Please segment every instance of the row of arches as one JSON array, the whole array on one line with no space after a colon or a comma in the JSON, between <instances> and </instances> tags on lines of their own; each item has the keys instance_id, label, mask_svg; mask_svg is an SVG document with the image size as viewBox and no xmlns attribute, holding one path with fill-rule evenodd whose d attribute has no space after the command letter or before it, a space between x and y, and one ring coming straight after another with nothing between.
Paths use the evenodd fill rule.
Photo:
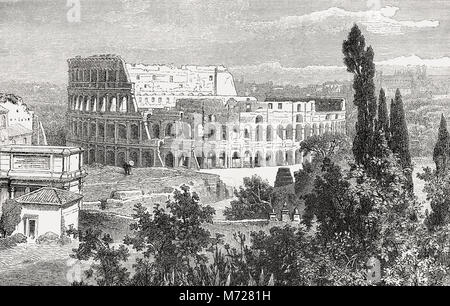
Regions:
<instances>
[{"instance_id":1,"label":"row of arches","mask_svg":"<svg viewBox=\"0 0 450 306\"><path fill-rule=\"evenodd\" d=\"M154 150L150 149L145 149L141 151L138 149L130 149L127 155L127 150L123 148L116 150L110 147L104 148L102 147L98 149L94 148L90 148L84 152L83 159L84 157L84 163L89 164L98 163L107 165L112 166L121 166L127 161L132 160L137 167L151 167L155 166L155 155Z\"/></svg>"},{"instance_id":2,"label":"row of arches","mask_svg":"<svg viewBox=\"0 0 450 306\"><path fill-rule=\"evenodd\" d=\"M72 82L120 82L120 71L112 69L72 69L69 74L69 81ZM124 81L126 80L121 80Z\"/></svg>"},{"instance_id":3,"label":"row of arches","mask_svg":"<svg viewBox=\"0 0 450 306\"><path fill-rule=\"evenodd\" d=\"M135 112L137 111L132 100L131 96L127 95L119 95L106 95L100 96L94 95L92 96L74 95L69 96L69 106L70 110L76 111L91 112Z\"/></svg>"},{"instance_id":4,"label":"row of arches","mask_svg":"<svg viewBox=\"0 0 450 306\"><path fill-rule=\"evenodd\" d=\"M302 164L305 157L302 151L298 149L294 150L281 150L270 151L257 151L253 153L251 150L246 150L242 153L238 151L234 151L230 153L223 151L210 151L206 153L197 153L193 156L186 152L173 153L172 151L169 151L162 153L162 160L164 161L164 165L169 168L176 167L189 167L193 161L196 167L197 166L203 169L226 168L247 168L273 166L285 166L289 165ZM190 160L193 158L197 159L194 161ZM311 159L308 155L306 158Z\"/></svg>"},{"instance_id":5,"label":"row of arches","mask_svg":"<svg viewBox=\"0 0 450 306\"><path fill-rule=\"evenodd\" d=\"M101 138L105 138L127 140L139 140L141 135L139 123L131 123L127 124L118 122L100 122L78 121L72 121L72 133L75 137L82 138L88 138L92 139Z\"/></svg>"},{"instance_id":6,"label":"row of arches","mask_svg":"<svg viewBox=\"0 0 450 306\"><path fill-rule=\"evenodd\" d=\"M243 126L239 125L225 125L213 123L198 124L194 129L189 123L181 122L149 123L152 138L162 138L166 137L175 138L203 140L213 141L230 140L235 140L242 139L252 141L273 141L286 140L301 141L313 135L321 135L325 133L345 133L345 121L329 121L331 122L314 123L310 124L282 125L280 124L275 126L266 124L248 125Z\"/></svg>"}]
</instances>

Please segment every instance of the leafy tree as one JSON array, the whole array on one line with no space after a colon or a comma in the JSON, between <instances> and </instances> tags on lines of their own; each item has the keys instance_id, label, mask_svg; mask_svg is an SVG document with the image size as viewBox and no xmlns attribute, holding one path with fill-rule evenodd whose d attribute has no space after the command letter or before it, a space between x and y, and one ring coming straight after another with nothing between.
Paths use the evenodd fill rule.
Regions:
<instances>
[{"instance_id":1,"label":"leafy tree","mask_svg":"<svg viewBox=\"0 0 450 306\"><path fill-rule=\"evenodd\" d=\"M396 222L395 226L390 229L396 233L390 237L395 237L386 248L391 247L391 249L395 248L397 256L386 262L382 276L382 281L385 285L406 286L427 286L448 285L447 277L449 270L449 264L448 260L450 253L450 232L448 226L441 228L435 232L431 232L420 222L413 222L405 220L401 220L400 222Z\"/></svg>"},{"instance_id":2,"label":"leafy tree","mask_svg":"<svg viewBox=\"0 0 450 306\"><path fill-rule=\"evenodd\" d=\"M310 228L314 215L318 222L317 228L319 237L325 245L329 245L338 238L346 241L340 245L346 246L344 250L339 251L350 258L354 256L362 258L379 250L380 241L383 237L383 223L389 214L405 214L411 199L410 194L405 186L407 181L402 170L396 163L395 159L392 155L381 159L376 158L372 161L379 170L377 177L369 176L361 166L353 165L349 171L343 172L339 166L329 162L324 164L324 174L316 178L314 191L306 197L306 206L302 221Z\"/></svg>"},{"instance_id":3,"label":"leafy tree","mask_svg":"<svg viewBox=\"0 0 450 306\"><path fill-rule=\"evenodd\" d=\"M99 286L123 286L129 284L129 273L126 267L122 266L122 263L128 259L129 255L128 249L122 245L117 248L111 246L112 240L110 236L105 233L102 237L102 232L99 230L88 229L85 233L80 235L80 244L78 249L74 249L74 253L70 256L82 260L94 259L94 263L89 270L85 272L87 280L93 278Z\"/></svg>"},{"instance_id":4,"label":"leafy tree","mask_svg":"<svg viewBox=\"0 0 450 306\"><path fill-rule=\"evenodd\" d=\"M2 214L0 220L0 231L3 237L11 235L14 232L16 227L21 221L21 216L22 206L18 202L13 199L7 199L2 206Z\"/></svg>"},{"instance_id":5,"label":"leafy tree","mask_svg":"<svg viewBox=\"0 0 450 306\"><path fill-rule=\"evenodd\" d=\"M450 169L449 164L450 166L450 135L447 129L447 125L446 120L442 113L438 134L438 139L436 144L434 148L433 156L433 160L436 165L437 174L441 175L445 175L448 171Z\"/></svg>"},{"instance_id":6,"label":"leafy tree","mask_svg":"<svg viewBox=\"0 0 450 306\"><path fill-rule=\"evenodd\" d=\"M379 98L378 103L379 101L378 108L378 130L380 130L381 129L384 133L386 139L388 142L390 137L389 125L390 125L389 121L389 117L386 99L385 92L383 88L381 88L380 91Z\"/></svg>"},{"instance_id":7,"label":"leafy tree","mask_svg":"<svg viewBox=\"0 0 450 306\"><path fill-rule=\"evenodd\" d=\"M307 161L303 163L302 168L295 172L294 175L295 182L294 186L295 192L298 196L309 194L312 190L314 186L314 181L316 176L319 175L320 170L314 161L311 163Z\"/></svg>"},{"instance_id":8,"label":"leafy tree","mask_svg":"<svg viewBox=\"0 0 450 306\"><path fill-rule=\"evenodd\" d=\"M235 191L236 200L230 202L231 207L226 207L224 213L224 214L228 220L257 219L266 219L272 210L275 199L275 195L273 187L268 182L257 175L253 175L250 179L249 177L244 178L244 185L238 188L240 189Z\"/></svg>"},{"instance_id":9,"label":"leafy tree","mask_svg":"<svg viewBox=\"0 0 450 306\"><path fill-rule=\"evenodd\" d=\"M337 161L351 154L350 147L350 143L347 137L343 134L335 134L327 132L321 135L314 135L306 139L300 143L300 149L305 156L313 152L315 158L316 158L320 161L327 157L328 158L335 158Z\"/></svg>"},{"instance_id":10,"label":"leafy tree","mask_svg":"<svg viewBox=\"0 0 450 306\"><path fill-rule=\"evenodd\" d=\"M395 96L395 98L391 104L390 132L390 140L389 145L393 153L398 156L400 164L405 170L409 170L407 176L409 180L409 187L411 191L413 187L412 176L412 165L411 158L409 150L409 139L403 103L400 91L397 89Z\"/></svg>"},{"instance_id":11,"label":"leafy tree","mask_svg":"<svg viewBox=\"0 0 450 306\"><path fill-rule=\"evenodd\" d=\"M375 95L375 87L373 79L375 74L375 65L373 61L374 53L371 46L366 48L365 39L356 23L348 34L348 39L343 42L342 51L344 55L344 61L348 72L354 73L353 87L355 92L354 97L354 102L357 107L358 113L356 127L356 135L353 144L353 152L356 163L366 165L372 154L371 144L374 128L374 122L376 115L377 107L377 103Z\"/></svg>"},{"instance_id":12,"label":"leafy tree","mask_svg":"<svg viewBox=\"0 0 450 306\"><path fill-rule=\"evenodd\" d=\"M429 229L434 230L439 227L449 224L450 220L450 174L442 175L437 175L437 171L432 171L429 167L424 168L424 172L417 174L419 178L425 181L424 191L426 194L426 198L430 205L432 211L426 216L425 223Z\"/></svg>"},{"instance_id":13,"label":"leafy tree","mask_svg":"<svg viewBox=\"0 0 450 306\"><path fill-rule=\"evenodd\" d=\"M190 284L189 277L194 277L194 266L205 265L207 258L200 253L211 244L210 233L202 227L203 222L212 223L212 218L215 212L213 208L201 205L198 195L194 192L190 192L188 186L182 185L179 190L174 190L174 199L167 202L168 213L157 205L154 209L153 216L140 204L136 205L134 217L139 221L130 227L135 231L134 236L125 238L124 242L138 251L143 251L144 259L135 263L135 269L138 273L133 277L133 281L142 284L146 280L145 285L165 285L168 281L168 277L172 279L171 284L185 285Z\"/></svg>"}]
</instances>

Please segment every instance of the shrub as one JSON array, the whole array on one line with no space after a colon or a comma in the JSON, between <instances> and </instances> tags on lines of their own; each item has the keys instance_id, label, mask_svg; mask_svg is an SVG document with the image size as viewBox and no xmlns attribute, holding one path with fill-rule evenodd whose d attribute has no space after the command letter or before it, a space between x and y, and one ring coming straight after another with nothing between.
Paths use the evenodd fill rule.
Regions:
<instances>
[{"instance_id":1,"label":"shrub","mask_svg":"<svg viewBox=\"0 0 450 306\"><path fill-rule=\"evenodd\" d=\"M11 238L14 242L18 244L22 243L26 243L27 241L27 237L24 235L20 233L17 233L13 235L12 234Z\"/></svg>"},{"instance_id":2,"label":"shrub","mask_svg":"<svg viewBox=\"0 0 450 306\"><path fill-rule=\"evenodd\" d=\"M36 241L36 243L41 244L49 244L58 243L60 238L59 235L56 234L52 232L48 232L44 234L39 236Z\"/></svg>"}]
</instances>

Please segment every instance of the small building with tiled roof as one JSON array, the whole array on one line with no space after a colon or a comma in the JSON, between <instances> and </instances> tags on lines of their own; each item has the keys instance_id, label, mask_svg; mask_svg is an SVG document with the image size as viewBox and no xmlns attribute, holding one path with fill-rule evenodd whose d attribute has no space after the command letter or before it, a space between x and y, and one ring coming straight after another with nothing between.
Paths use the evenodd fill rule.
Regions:
<instances>
[{"instance_id":1,"label":"small building with tiled roof","mask_svg":"<svg viewBox=\"0 0 450 306\"><path fill-rule=\"evenodd\" d=\"M61 189L50 187L44 187L16 198L14 199L22 206L21 217L21 222L17 225L15 233L21 233L33 240L41 235L50 232L54 233L60 236L70 229L78 229L78 216L83 196L80 194Z\"/></svg>"}]
</instances>

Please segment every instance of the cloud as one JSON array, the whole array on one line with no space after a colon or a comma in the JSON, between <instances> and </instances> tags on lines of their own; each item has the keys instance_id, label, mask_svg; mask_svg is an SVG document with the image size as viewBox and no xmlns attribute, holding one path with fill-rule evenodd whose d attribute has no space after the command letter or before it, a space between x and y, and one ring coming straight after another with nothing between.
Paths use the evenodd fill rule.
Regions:
<instances>
[{"instance_id":1,"label":"cloud","mask_svg":"<svg viewBox=\"0 0 450 306\"><path fill-rule=\"evenodd\" d=\"M393 18L399 9L398 7L386 6L378 10L356 11L349 11L336 7L329 8L325 10L314 12L299 16L286 16L274 21L262 21L250 23L247 28L257 31L287 30L299 28L303 28L307 31L313 31L316 29L324 29L329 32L339 32L347 30L354 22L359 23L364 25L369 32L385 35L399 35L404 34L405 30L410 29L434 28L439 26L439 21L431 20L412 21L410 20L400 21Z\"/></svg>"},{"instance_id":2,"label":"cloud","mask_svg":"<svg viewBox=\"0 0 450 306\"><path fill-rule=\"evenodd\" d=\"M435 58L427 59L423 59L413 54L414 55L408 56L402 56L387 60L378 62L375 64L382 66L420 66L424 65L430 67L450 67L450 58L448 57Z\"/></svg>"}]
</instances>

